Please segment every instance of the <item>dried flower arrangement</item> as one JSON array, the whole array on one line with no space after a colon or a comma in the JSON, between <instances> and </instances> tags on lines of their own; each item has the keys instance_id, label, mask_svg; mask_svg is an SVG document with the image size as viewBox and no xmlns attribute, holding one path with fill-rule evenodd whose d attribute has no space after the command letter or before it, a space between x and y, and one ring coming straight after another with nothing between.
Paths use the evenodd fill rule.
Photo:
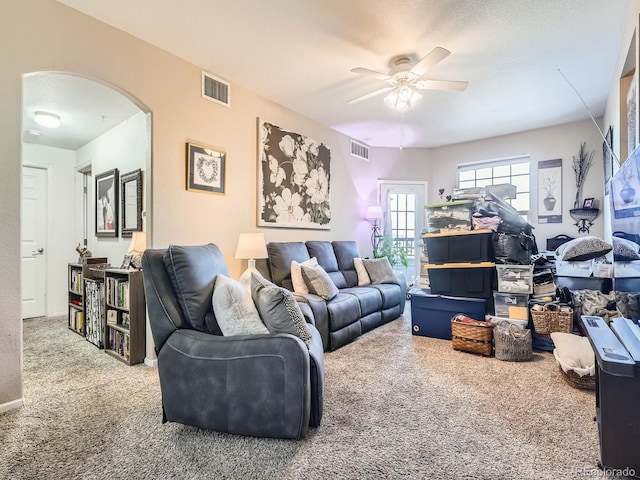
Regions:
<instances>
[{"instance_id":1,"label":"dried flower arrangement","mask_svg":"<svg viewBox=\"0 0 640 480\"><path fill-rule=\"evenodd\" d=\"M583 186L588 172L592 164L595 151L587 153L586 148L586 142L581 142L578 158L573 155L573 169L575 173L576 184L577 190L574 204L574 208L582 208L582 203L581 198Z\"/></svg>"}]
</instances>

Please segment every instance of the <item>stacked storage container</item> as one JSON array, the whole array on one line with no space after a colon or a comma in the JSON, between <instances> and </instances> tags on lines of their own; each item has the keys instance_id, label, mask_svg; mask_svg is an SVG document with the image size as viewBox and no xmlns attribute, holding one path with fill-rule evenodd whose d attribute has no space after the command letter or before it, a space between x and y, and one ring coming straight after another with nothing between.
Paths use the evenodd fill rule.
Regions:
<instances>
[{"instance_id":1,"label":"stacked storage container","mask_svg":"<svg viewBox=\"0 0 640 480\"><path fill-rule=\"evenodd\" d=\"M429 275L430 293L421 295L413 295L411 301L413 334L446 339L451 339L451 318L457 314L461 313L478 320L485 320L487 305L491 303L492 293L495 288L496 274L493 251L492 232L488 230L471 230L471 214L469 202L451 202L458 210L457 218L461 219L464 214L458 208L464 204L468 211L469 222L466 230L460 229L458 223L454 229L444 229L442 221L443 215L438 216L438 228L433 228L433 221L430 222L432 212L427 205L427 233L422 236L428 257L428 263L424 267Z\"/></svg>"}]
</instances>

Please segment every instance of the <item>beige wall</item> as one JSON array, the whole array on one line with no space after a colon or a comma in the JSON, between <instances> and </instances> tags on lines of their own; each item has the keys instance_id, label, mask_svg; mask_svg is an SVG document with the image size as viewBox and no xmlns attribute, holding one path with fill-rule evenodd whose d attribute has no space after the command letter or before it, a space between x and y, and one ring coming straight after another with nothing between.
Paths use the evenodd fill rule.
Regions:
<instances>
[{"instance_id":1,"label":"beige wall","mask_svg":"<svg viewBox=\"0 0 640 480\"><path fill-rule=\"evenodd\" d=\"M419 155L397 150L375 149L369 162L350 157L348 138L312 120L296 114L232 83L232 108L223 107L200 98L200 68L51 0L23 0L11 2L11 8L4 6L0 20L0 104L4 107L0 122L0 151L4 172L0 179L1 208L0 292L0 407L22 397L20 300L19 228L21 109L21 83L23 74L38 71L58 71L78 74L102 81L128 93L152 113L152 172L146 172L151 179L153 195L147 227L152 237L151 246L162 247L172 243L181 244L218 243L227 259L231 275L238 276L247 265L233 258L238 233L256 230L256 185L257 117L308 136L329 146L332 153L331 192L333 218L331 231L263 228L267 241L319 239L357 239L364 255L369 247L370 226L363 219L366 206L374 199L377 179L392 176L394 162L401 166L399 177L414 178L410 172L419 162ZM187 192L185 188L185 141L191 141L227 150L226 196ZM225 72L211 72L224 78Z\"/></svg>"},{"instance_id":2,"label":"beige wall","mask_svg":"<svg viewBox=\"0 0 640 480\"><path fill-rule=\"evenodd\" d=\"M457 164L525 155L531 155L531 183L532 193L530 222L534 228L534 234L540 248L545 248L546 239L559 234L566 234L574 237L579 236L577 229L572 223L569 212L573 205L576 192L575 177L572 169L573 157L578 155L580 143L587 141L587 151L595 150L593 162L586 179L582 198L593 197L602 204L604 192L603 173L602 140L596 127L591 120L583 121L482 140L433 149L431 153L432 162L439 167L434 169L431 181L430 198L433 203L438 201L437 190L444 187L446 192L451 192L455 185ZM562 197L563 224L537 224L537 161L561 158L563 162L562 181L563 193ZM599 236L603 234L603 219L601 215L590 230L590 234ZM576 102L580 101L576 96Z\"/></svg>"},{"instance_id":3,"label":"beige wall","mask_svg":"<svg viewBox=\"0 0 640 480\"><path fill-rule=\"evenodd\" d=\"M51 0L22 0L4 3L0 13L0 104L4 108L0 120L0 157L4 171L0 179L0 268L0 392L0 409L15 406L22 398L22 328L20 318L20 273L19 250L20 226L21 86L22 74L39 71L60 71L84 75L111 84L137 99L152 113L152 172L146 172L152 183L151 222L147 226L152 236L152 246L161 247L173 243L194 244L213 241L220 246L228 261L231 274L237 276L246 266L233 258L238 233L256 230L256 117L311 137L330 146L332 153L332 229L328 231L278 229L263 229L268 241L318 239L357 239L363 254L368 254L370 227L363 219L366 206L376 202L377 179L412 180L431 180L429 188L432 201L439 187L451 189L456 163L530 153L535 161L562 157L567 168L581 141L587 140L591 148L599 148L601 142L596 135L589 135L589 122L462 145L429 150L373 148L370 162L349 157L349 139L314 121L291 112L232 83L232 109L222 107L200 98L200 68ZM226 195L221 196L187 192L185 188L185 141L192 141L224 149L227 153ZM574 194L565 188L564 210L568 210ZM638 0L632 0L632 9L636 24L640 9ZM590 184L597 176L591 172L585 192L596 191ZM602 165L595 164L594 172L599 173ZM224 78L226 72L210 72ZM571 175L565 175L565 185L570 182Z\"/></svg>"}]
</instances>

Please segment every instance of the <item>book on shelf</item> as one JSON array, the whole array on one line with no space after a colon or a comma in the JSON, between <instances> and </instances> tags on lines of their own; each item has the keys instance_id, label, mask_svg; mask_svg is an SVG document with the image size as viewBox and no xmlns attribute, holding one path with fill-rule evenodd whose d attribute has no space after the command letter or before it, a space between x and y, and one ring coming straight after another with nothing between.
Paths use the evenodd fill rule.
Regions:
<instances>
[{"instance_id":1,"label":"book on shelf","mask_svg":"<svg viewBox=\"0 0 640 480\"><path fill-rule=\"evenodd\" d=\"M125 312L123 312L122 315L122 326L128 328L130 327L130 314Z\"/></svg>"},{"instance_id":2,"label":"book on shelf","mask_svg":"<svg viewBox=\"0 0 640 480\"><path fill-rule=\"evenodd\" d=\"M108 310L107 313L107 319L106 317L107 324L114 325L118 324L117 323L118 317L118 312L114 310Z\"/></svg>"}]
</instances>

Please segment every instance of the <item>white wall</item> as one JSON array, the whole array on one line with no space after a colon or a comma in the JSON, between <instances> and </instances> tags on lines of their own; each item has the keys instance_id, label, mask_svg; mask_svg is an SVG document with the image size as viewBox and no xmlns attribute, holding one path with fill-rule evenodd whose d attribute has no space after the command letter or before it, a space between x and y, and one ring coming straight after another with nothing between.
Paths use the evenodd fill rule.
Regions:
<instances>
[{"instance_id":1,"label":"white wall","mask_svg":"<svg viewBox=\"0 0 640 480\"><path fill-rule=\"evenodd\" d=\"M137 169L143 169L143 179L147 172L145 166L148 147L148 137L146 123L146 115L142 110L104 134L77 150L76 155L76 166L80 167L91 163L92 171L89 202L88 223L88 247L94 257L107 257L109 262L112 266L119 267L127 251L131 238L123 238L121 234L121 217L120 198L117 206L118 216L118 237L95 237L95 176L107 171L117 168L120 176ZM143 194L143 210L145 210L145 203Z\"/></svg>"},{"instance_id":2,"label":"white wall","mask_svg":"<svg viewBox=\"0 0 640 480\"><path fill-rule=\"evenodd\" d=\"M80 240L75 235L77 224L81 222L81 218L76 215L76 199L72 193L76 188L75 167L75 152L67 150L32 144L22 144L24 165L48 168L47 214L46 273L47 277L46 304L46 315L50 316L65 314L67 310L67 263L77 261L76 245Z\"/></svg>"},{"instance_id":3,"label":"white wall","mask_svg":"<svg viewBox=\"0 0 640 480\"><path fill-rule=\"evenodd\" d=\"M602 140L596 127L591 120L560 125L509 135L437 148L431 150L432 176L430 186L430 201L436 203L440 201L437 192L439 188L444 188L448 195L455 187L457 164L475 162L525 155L531 155L531 187L532 191L530 220L539 248L544 249L546 245L546 239L563 233L573 237L584 235L579 233L568 212L573 206L576 192L575 177L572 167L573 157L577 157L581 142L587 141L587 151L595 150L593 163L588 173L583 190L583 198L594 197L602 209L604 191L603 172ZM562 210L563 220L561 224L537 224L537 161L562 158ZM600 215L590 230L589 235L603 236L604 217Z\"/></svg>"}]
</instances>

